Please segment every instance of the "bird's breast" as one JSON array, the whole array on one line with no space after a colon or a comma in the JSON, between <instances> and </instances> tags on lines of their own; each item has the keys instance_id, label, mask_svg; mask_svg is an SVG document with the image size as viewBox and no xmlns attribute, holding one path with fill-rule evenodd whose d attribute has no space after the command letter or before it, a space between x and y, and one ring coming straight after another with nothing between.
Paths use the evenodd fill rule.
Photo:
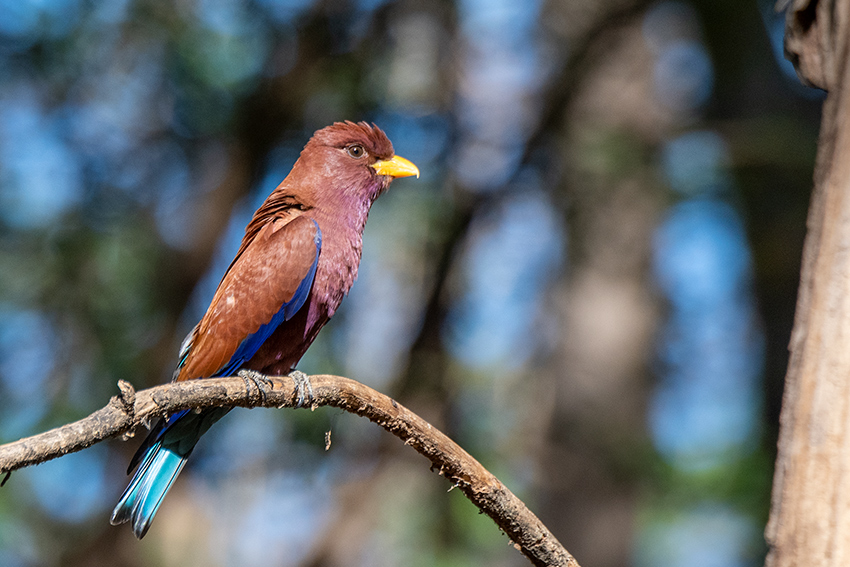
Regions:
<instances>
[{"instance_id":1,"label":"bird's breast","mask_svg":"<svg viewBox=\"0 0 850 567\"><path fill-rule=\"evenodd\" d=\"M293 369L323 327L333 315L356 279L361 255L362 237L358 231L345 230L330 223L323 223L317 219L322 231L322 246L312 288L305 304L291 319L282 323L260 348L246 367L271 375L285 374Z\"/></svg>"}]
</instances>

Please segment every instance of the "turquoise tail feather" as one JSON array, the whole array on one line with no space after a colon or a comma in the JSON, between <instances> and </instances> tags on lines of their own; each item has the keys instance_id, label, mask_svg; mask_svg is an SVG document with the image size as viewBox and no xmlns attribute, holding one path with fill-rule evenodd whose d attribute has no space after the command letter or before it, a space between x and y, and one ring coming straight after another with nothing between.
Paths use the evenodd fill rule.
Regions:
<instances>
[{"instance_id":1,"label":"turquoise tail feather","mask_svg":"<svg viewBox=\"0 0 850 567\"><path fill-rule=\"evenodd\" d=\"M140 539L146 534L163 499L186 462L188 455L181 455L162 446L161 440L149 448L141 465L136 472L114 510L110 521L114 526L131 520L134 534Z\"/></svg>"},{"instance_id":2,"label":"turquoise tail feather","mask_svg":"<svg viewBox=\"0 0 850 567\"><path fill-rule=\"evenodd\" d=\"M187 411L179 412L160 422L155 426L131 462L130 470L140 463L128 486L122 495L112 514L110 522L115 525L131 521L134 534L140 539L145 535L166 494L183 468L189 456L200 438L211 426L228 412L230 408L212 408L198 413Z\"/></svg>"}]
</instances>

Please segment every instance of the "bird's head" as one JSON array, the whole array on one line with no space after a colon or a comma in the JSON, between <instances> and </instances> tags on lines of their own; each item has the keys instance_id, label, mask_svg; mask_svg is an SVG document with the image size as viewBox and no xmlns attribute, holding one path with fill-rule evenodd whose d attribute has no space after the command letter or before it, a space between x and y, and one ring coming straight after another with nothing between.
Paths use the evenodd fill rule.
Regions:
<instances>
[{"instance_id":1,"label":"bird's head","mask_svg":"<svg viewBox=\"0 0 850 567\"><path fill-rule=\"evenodd\" d=\"M419 176L419 170L411 161L395 155L392 144L383 131L375 125L347 121L336 123L317 131L304 148L296 168L317 181L313 188L318 199L361 199L369 204L387 189L393 179L412 175Z\"/></svg>"}]
</instances>

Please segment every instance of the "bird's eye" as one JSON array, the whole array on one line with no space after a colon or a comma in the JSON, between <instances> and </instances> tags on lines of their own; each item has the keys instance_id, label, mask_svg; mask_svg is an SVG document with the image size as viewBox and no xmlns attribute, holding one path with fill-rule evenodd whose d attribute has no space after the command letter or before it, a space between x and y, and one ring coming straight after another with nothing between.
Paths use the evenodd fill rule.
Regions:
<instances>
[{"instance_id":1,"label":"bird's eye","mask_svg":"<svg viewBox=\"0 0 850 567\"><path fill-rule=\"evenodd\" d=\"M346 148L348 154L353 158L358 159L364 156L366 152L362 145L358 144L353 144Z\"/></svg>"}]
</instances>

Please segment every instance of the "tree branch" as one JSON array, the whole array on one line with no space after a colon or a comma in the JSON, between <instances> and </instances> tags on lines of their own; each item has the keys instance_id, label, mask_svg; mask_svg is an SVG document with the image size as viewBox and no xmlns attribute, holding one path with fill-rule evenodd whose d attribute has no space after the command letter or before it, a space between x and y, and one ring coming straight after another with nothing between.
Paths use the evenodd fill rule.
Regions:
<instances>
[{"instance_id":1,"label":"tree branch","mask_svg":"<svg viewBox=\"0 0 850 567\"><path fill-rule=\"evenodd\" d=\"M490 516L534 565L579 567L575 560L532 512L506 487L463 449L427 422L394 400L354 380L330 375L309 376L312 387L313 407L328 405L368 418L405 442L431 461L432 467L456 486L484 513ZM245 407L297 407L299 393L294 378L286 376L268 378L268 384L258 384L240 377L215 378L167 384L136 392L128 382L119 381L121 395L113 397L105 407L80 420L40 434L0 446L0 475L4 476L12 471L84 449L109 437L130 433L136 427L163 415L184 409L220 406Z\"/></svg>"}]
</instances>

